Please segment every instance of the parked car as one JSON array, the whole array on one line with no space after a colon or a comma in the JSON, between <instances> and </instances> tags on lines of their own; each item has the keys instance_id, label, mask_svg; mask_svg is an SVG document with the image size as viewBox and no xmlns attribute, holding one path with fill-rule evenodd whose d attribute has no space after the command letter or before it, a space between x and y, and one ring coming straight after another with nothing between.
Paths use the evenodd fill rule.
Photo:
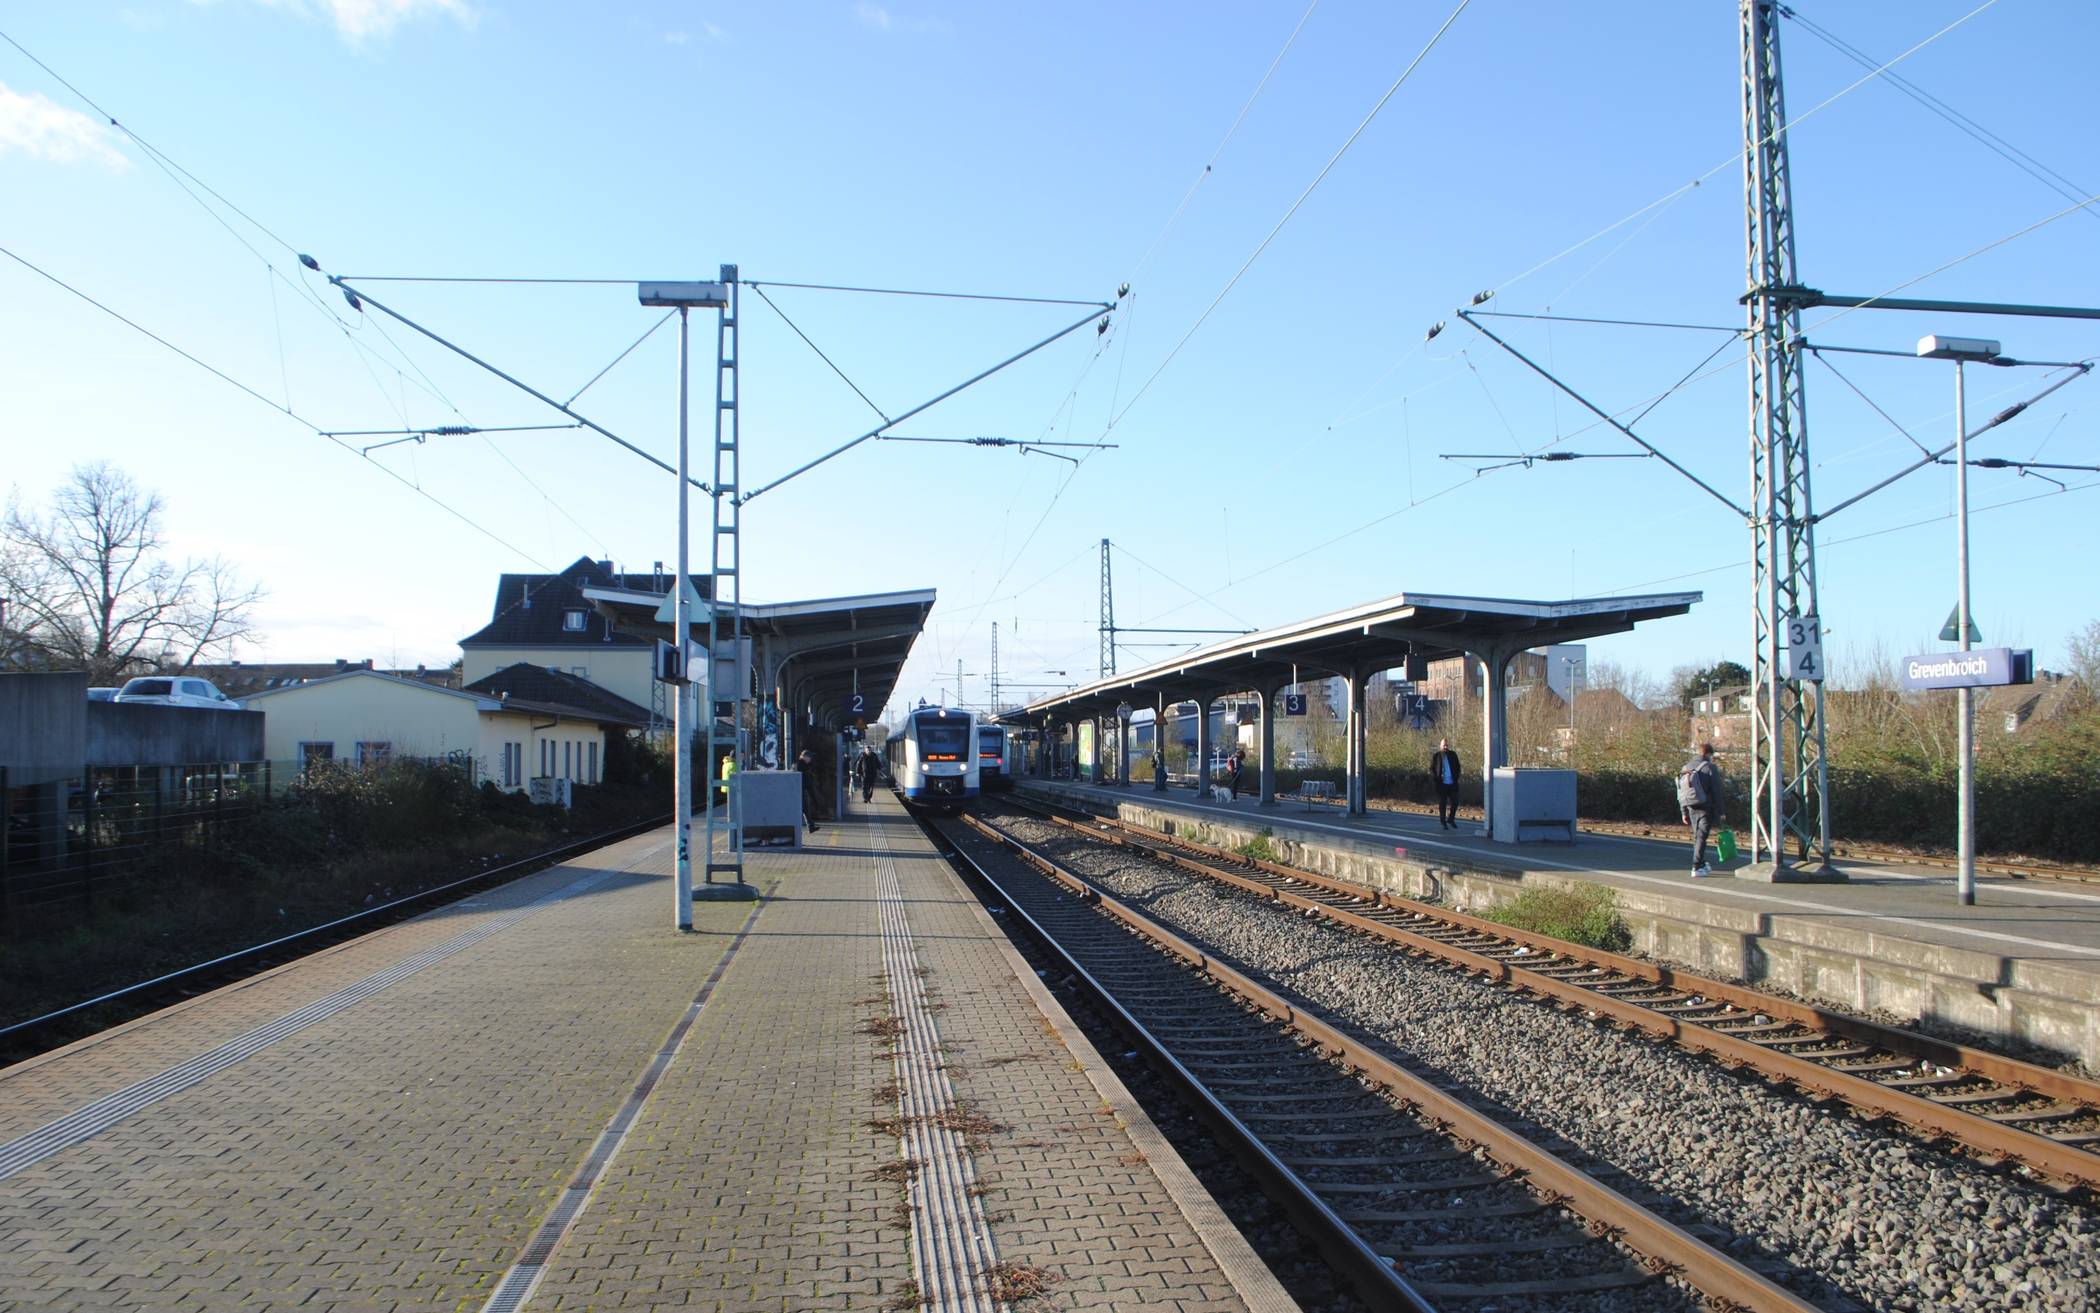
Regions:
<instances>
[{"instance_id":1,"label":"parked car","mask_svg":"<svg viewBox=\"0 0 2100 1313\"><path fill-rule=\"evenodd\" d=\"M1305 769L1311 766L1311 759L1309 754L1301 749L1290 753L1288 764L1291 769Z\"/></svg>"},{"instance_id":2,"label":"parked car","mask_svg":"<svg viewBox=\"0 0 2100 1313\"><path fill-rule=\"evenodd\" d=\"M129 680L117 693L113 701L120 703L135 703L211 709L241 710L241 704L228 698L208 680L185 676L144 676Z\"/></svg>"},{"instance_id":3,"label":"parked car","mask_svg":"<svg viewBox=\"0 0 2100 1313\"><path fill-rule=\"evenodd\" d=\"M113 701L120 690L115 687L97 686L86 689L86 699L91 702L108 702Z\"/></svg>"}]
</instances>

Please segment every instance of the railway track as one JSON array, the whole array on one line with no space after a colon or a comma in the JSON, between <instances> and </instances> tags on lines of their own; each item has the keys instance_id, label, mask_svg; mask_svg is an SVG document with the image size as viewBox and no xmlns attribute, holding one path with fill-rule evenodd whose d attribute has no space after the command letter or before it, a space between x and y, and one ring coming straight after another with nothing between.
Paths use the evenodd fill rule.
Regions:
<instances>
[{"instance_id":1,"label":"railway track","mask_svg":"<svg viewBox=\"0 0 2100 1313\"><path fill-rule=\"evenodd\" d=\"M1685 1309L1806 1310L1815 1306L1578 1169L1513 1126L1502 1123L1394 1062L1350 1032L1227 965L1069 868L974 815L932 825L935 837L1056 955L1152 1061L1173 1079L1254 1174L1375 1308L1611 1309L1619 1313ZM994 871L971 852L996 846L1027 869Z\"/></svg>"},{"instance_id":2,"label":"railway track","mask_svg":"<svg viewBox=\"0 0 2100 1313\"><path fill-rule=\"evenodd\" d=\"M2008 1160L2051 1183L2092 1190L2100 1183L2100 1085L1993 1053L1878 1024L1644 961L1528 933L1445 909L1108 819L1007 799L1004 805L1262 899L1303 910L1406 952L1525 992L1559 1007L1640 1031L1799 1088L1814 1097L1839 1100L1871 1118L1894 1119L1929 1139L1953 1143L1992 1160Z\"/></svg>"}]
</instances>

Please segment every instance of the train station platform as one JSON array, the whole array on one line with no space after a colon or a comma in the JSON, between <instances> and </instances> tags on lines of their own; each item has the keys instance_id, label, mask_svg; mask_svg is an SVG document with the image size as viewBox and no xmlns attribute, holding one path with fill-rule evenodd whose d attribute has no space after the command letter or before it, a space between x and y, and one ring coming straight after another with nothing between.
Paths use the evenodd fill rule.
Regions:
<instances>
[{"instance_id":1,"label":"train station platform","mask_svg":"<svg viewBox=\"0 0 2100 1313\"><path fill-rule=\"evenodd\" d=\"M1575 843L1492 843L1475 820L1462 820L1457 831L1441 829L1433 815L1376 809L1354 818L1337 806L1286 798L1265 807L1250 795L1225 803L1180 786L1160 793L1142 781L1125 788L1029 778L1017 781L1021 794L1062 798L1152 829L1167 826L1228 848L1265 836L1284 862L1386 891L1477 912L1511 897L1525 884L1589 883L1611 887L1639 952L1708 974L1764 985L1807 999L2035 1049L2100 1070L2100 885L1978 875L1975 905L1958 905L1951 870L1841 860L1845 883L1785 886L1730 878L1691 879L1688 842L1580 832Z\"/></svg>"},{"instance_id":2,"label":"train station platform","mask_svg":"<svg viewBox=\"0 0 2100 1313\"><path fill-rule=\"evenodd\" d=\"M747 868L758 902L697 902L691 935L673 929L670 831L639 836L0 1071L0 1309L280 1310L993 1309L1048 1280L1060 1309L1282 1310L1296 1307L977 902L894 802L882 798L791 852L752 852Z\"/></svg>"}]
</instances>

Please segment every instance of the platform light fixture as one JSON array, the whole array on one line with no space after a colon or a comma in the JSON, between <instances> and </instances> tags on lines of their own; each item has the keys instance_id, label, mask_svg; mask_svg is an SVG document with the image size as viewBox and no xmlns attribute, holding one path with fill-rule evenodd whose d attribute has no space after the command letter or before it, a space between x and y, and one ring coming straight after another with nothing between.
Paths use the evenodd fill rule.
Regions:
<instances>
[{"instance_id":1,"label":"platform light fixture","mask_svg":"<svg viewBox=\"0 0 2100 1313\"><path fill-rule=\"evenodd\" d=\"M689 314L692 308L727 309L728 285L721 281L647 281L637 283L638 301L645 307L675 307L680 315L677 546L676 574L670 591L674 601L674 646L682 661L690 653L691 601L689 553ZM689 682L674 685L674 795L676 847L674 890L676 927L683 932L692 930L691 830L693 789L691 740L694 724L693 685ZM701 668L712 674L712 651Z\"/></svg>"},{"instance_id":2,"label":"platform light fixture","mask_svg":"<svg viewBox=\"0 0 2100 1313\"><path fill-rule=\"evenodd\" d=\"M1963 366L1968 363L2004 364L1999 341L1928 334L1917 342L1916 354L1919 358L1952 360L1955 366L1957 571L1956 638L1962 652L1972 649L1965 403ZM1963 906L1975 904L1974 747L1975 694L1970 686L1958 689L1958 731L1959 745L1957 901Z\"/></svg>"}]
</instances>

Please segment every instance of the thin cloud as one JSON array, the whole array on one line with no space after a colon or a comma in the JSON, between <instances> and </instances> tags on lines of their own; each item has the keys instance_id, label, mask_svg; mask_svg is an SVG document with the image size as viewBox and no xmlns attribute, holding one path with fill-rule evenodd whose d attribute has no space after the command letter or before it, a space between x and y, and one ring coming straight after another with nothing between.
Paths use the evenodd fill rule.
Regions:
<instances>
[{"instance_id":1,"label":"thin cloud","mask_svg":"<svg viewBox=\"0 0 2100 1313\"><path fill-rule=\"evenodd\" d=\"M662 36L662 40L667 44L675 46L682 46L687 44L692 40L690 32L682 31L665 32Z\"/></svg>"},{"instance_id":2,"label":"thin cloud","mask_svg":"<svg viewBox=\"0 0 2100 1313\"><path fill-rule=\"evenodd\" d=\"M447 16L463 26L472 26L480 15L468 0L253 0L266 7L284 9L309 18L326 19L348 42L359 43L375 38L386 39L402 23Z\"/></svg>"},{"instance_id":3,"label":"thin cloud","mask_svg":"<svg viewBox=\"0 0 2100 1313\"><path fill-rule=\"evenodd\" d=\"M130 161L116 146L117 134L97 119L58 104L38 92L18 93L0 82L0 155L19 153L31 158L61 163L91 163L117 172L130 168Z\"/></svg>"},{"instance_id":4,"label":"thin cloud","mask_svg":"<svg viewBox=\"0 0 2100 1313\"><path fill-rule=\"evenodd\" d=\"M947 34L953 29L942 19L903 16L869 0L859 0L854 9L854 17L860 24L873 30Z\"/></svg>"}]
</instances>

